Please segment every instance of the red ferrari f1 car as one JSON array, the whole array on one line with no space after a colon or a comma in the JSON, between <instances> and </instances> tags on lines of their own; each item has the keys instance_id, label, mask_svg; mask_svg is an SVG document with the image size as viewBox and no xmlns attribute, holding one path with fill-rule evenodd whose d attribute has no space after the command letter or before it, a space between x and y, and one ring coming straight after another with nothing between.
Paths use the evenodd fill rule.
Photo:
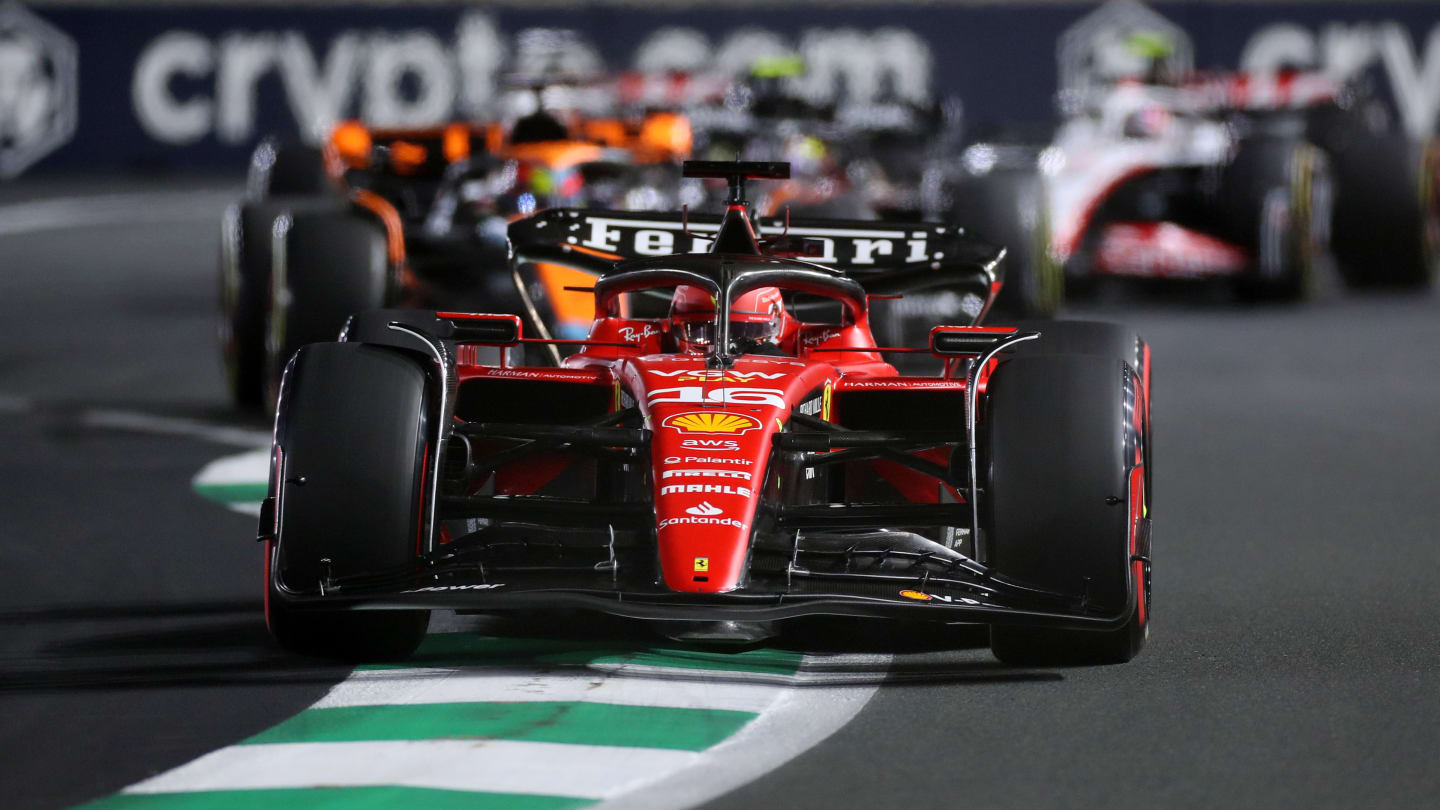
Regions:
<instances>
[{"instance_id":1,"label":"red ferrari f1 car","mask_svg":"<svg viewBox=\"0 0 1440 810\"><path fill-rule=\"evenodd\" d=\"M495 612L577 608L660 622L671 637L720 640L763 639L781 619L815 614L989 624L994 654L1010 663L1123 662L1137 654L1147 637L1150 596L1150 355L1136 333L1106 323L1058 322L1035 329L976 325L937 326L926 348L877 347L869 323L870 299L959 284L987 303L999 292L1002 252L947 226L798 220L788 232L759 233L744 194L745 179L787 177L788 164L690 162L686 175L728 178L730 190L723 218L553 209L510 224L511 261L559 261L594 272L594 328L558 368L481 364L478 358L531 341L517 315L385 310L356 314L336 342L304 345L286 367L277 414L271 480L258 531L267 548L266 613L271 633L289 650L361 660L406 657L423 638L431 608ZM886 357L936 357L934 376L903 375ZM670 301L669 317L631 317L647 298Z\"/></svg>"}]
</instances>

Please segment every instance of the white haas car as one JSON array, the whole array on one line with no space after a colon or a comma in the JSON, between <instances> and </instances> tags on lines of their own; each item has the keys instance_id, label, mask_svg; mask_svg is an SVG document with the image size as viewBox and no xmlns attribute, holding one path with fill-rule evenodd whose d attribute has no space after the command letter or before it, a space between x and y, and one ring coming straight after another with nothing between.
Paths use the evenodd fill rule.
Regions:
<instances>
[{"instance_id":1,"label":"white haas car","mask_svg":"<svg viewBox=\"0 0 1440 810\"><path fill-rule=\"evenodd\" d=\"M1072 285L1103 276L1158 278L1229 278L1246 298L1302 299L1310 288L1317 258L1332 248L1346 282L1355 285L1425 286L1433 279L1435 249L1440 228L1434 179L1437 167L1434 144L1419 145L1358 113L1358 103L1334 78L1318 73L1204 75L1168 85L1125 80L1065 100L1070 114L1042 162L1049 174L1053 251Z\"/></svg>"}]
</instances>

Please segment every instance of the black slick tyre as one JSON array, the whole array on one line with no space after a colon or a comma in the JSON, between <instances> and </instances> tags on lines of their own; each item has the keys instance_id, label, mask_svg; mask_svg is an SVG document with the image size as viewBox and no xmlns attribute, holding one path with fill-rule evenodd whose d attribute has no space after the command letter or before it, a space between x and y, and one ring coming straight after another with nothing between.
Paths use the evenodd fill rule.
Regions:
<instances>
[{"instance_id":1,"label":"black slick tyre","mask_svg":"<svg viewBox=\"0 0 1440 810\"><path fill-rule=\"evenodd\" d=\"M1355 288L1426 289L1435 283L1440 249L1440 158L1440 146L1432 140L1417 144L1402 133L1373 134L1356 126L1331 154L1337 181L1332 240L1333 249L1344 283Z\"/></svg>"},{"instance_id":2,"label":"black slick tyre","mask_svg":"<svg viewBox=\"0 0 1440 810\"><path fill-rule=\"evenodd\" d=\"M1135 378L1133 372L1117 358L1093 355L1039 355L1016 357L1002 364L990 379L980 435L985 462L981 474L987 495L982 502L982 523L989 564L1003 576L1086 599L1095 614L1116 616L1129 609L1125 625L1109 631L1069 630L998 624L991 627L991 650L1001 661L1014 665L1110 664L1128 661L1139 652L1147 636L1147 578L1131 557L1141 552L1143 476L1137 474L1143 438L1133 416Z\"/></svg>"},{"instance_id":3,"label":"black slick tyre","mask_svg":"<svg viewBox=\"0 0 1440 810\"><path fill-rule=\"evenodd\" d=\"M261 141L252 154L247 180L247 192L252 199L283 196L308 196L333 194L336 188L327 171L323 152L319 148L299 143L285 141L271 137Z\"/></svg>"},{"instance_id":4,"label":"black slick tyre","mask_svg":"<svg viewBox=\"0 0 1440 810\"><path fill-rule=\"evenodd\" d=\"M236 204L227 209L222 219L220 251L218 264L219 300L218 334L227 381L233 403L243 408L258 408L264 400L266 365L266 314L269 304L271 280L273 226L276 219L286 208L284 204L263 201Z\"/></svg>"},{"instance_id":5,"label":"black slick tyre","mask_svg":"<svg viewBox=\"0 0 1440 810\"><path fill-rule=\"evenodd\" d=\"M1003 262L1004 282L995 305L997 311L1016 317L1043 318L1053 316L1063 303L1065 284L1063 269L1050 254L1048 213L1043 180L1036 172L1011 169L997 169L983 176L967 178L957 185L951 215L953 221L979 237L1006 250L1006 257Z\"/></svg>"},{"instance_id":6,"label":"black slick tyre","mask_svg":"<svg viewBox=\"0 0 1440 810\"><path fill-rule=\"evenodd\" d=\"M1141 432L1144 438L1145 466L1144 504L1148 508L1153 506L1152 466L1148 462L1154 444L1150 416L1150 401L1153 381L1148 344L1132 329L1115 323L1079 320L1030 320L1006 324L1024 331L1034 330L1042 333L1039 339L1018 344L1013 351L1014 355L1075 354L1111 357L1121 360L1137 375L1139 388L1144 395L1141 413Z\"/></svg>"},{"instance_id":7,"label":"black slick tyre","mask_svg":"<svg viewBox=\"0 0 1440 810\"><path fill-rule=\"evenodd\" d=\"M1322 238L1327 231L1330 200L1330 174L1325 154L1309 143L1289 138L1258 136L1241 142L1233 160L1224 169L1218 194L1226 232L1234 242L1249 249L1256 260L1250 271L1237 279L1236 290L1243 299L1259 301L1298 301L1308 296L1313 285L1317 255L1325 248Z\"/></svg>"},{"instance_id":8,"label":"black slick tyre","mask_svg":"<svg viewBox=\"0 0 1440 810\"><path fill-rule=\"evenodd\" d=\"M1133 329L1109 321L1063 320L1026 320L997 322L986 325L1013 326L1022 331L1039 331L1039 339L1018 344L1013 351L1015 356L1032 355L1069 354L1107 356L1121 360L1138 373L1143 373L1145 348L1139 336Z\"/></svg>"},{"instance_id":9,"label":"black slick tyre","mask_svg":"<svg viewBox=\"0 0 1440 810\"><path fill-rule=\"evenodd\" d=\"M431 420L426 374L419 362L404 351L353 343L307 345L297 353L285 381L276 439L281 455L280 480L273 481L271 491L279 496L277 549L270 557L280 583L295 593L314 595L326 579L393 571L413 562L423 544L421 514ZM395 660L410 655L425 636L430 612L422 610L328 611L294 607L272 588L267 569L267 625L280 646L297 653L354 661Z\"/></svg>"},{"instance_id":10,"label":"black slick tyre","mask_svg":"<svg viewBox=\"0 0 1440 810\"><path fill-rule=\"evenodd\" d=\"M269 399L273 402L283 367L298 348L308 343L334 341L350 315L385 306L392 277L384 228L365 212L348 208L295 209L286 213L276 228L276 246L266 314L265 377Z\"/></svg>"}]
</instances>

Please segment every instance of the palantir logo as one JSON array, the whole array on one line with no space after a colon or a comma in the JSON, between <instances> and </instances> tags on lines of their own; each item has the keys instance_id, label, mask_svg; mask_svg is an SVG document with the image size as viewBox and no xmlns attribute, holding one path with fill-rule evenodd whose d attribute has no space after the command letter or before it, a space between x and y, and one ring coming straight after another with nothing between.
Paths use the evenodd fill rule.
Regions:
<instances>
[{"instance_id":1,"label":"palantir logo","mask_svg":"<svg viewBox=\"0 0 1440 810\"><path fill-rule=\"evenodd\" d=\"M69 141L75 130L77 119L77 60L75 43L70 37L14 2L2 2L0 6L0 180L17 176L35 162Z\"/></svg>"}]
</instances>

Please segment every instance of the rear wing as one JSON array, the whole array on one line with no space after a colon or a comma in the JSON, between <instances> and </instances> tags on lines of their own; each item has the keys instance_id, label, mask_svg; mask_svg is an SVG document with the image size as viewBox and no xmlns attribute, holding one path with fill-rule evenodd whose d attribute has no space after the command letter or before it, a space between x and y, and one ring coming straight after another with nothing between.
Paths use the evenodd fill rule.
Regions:
<instances>
[{"instance_id":1,"label":"rear wing","mask_svg":"<svg viewBox=\"0 0 1440 810\"><path fill-rule=\"evenodd\" d=\"M793 219L767 218L758 220L762 251L836 268L857 280L871 295L894 295L936 288L964 288L989 301L1002 278L1000 264L1006 251L967 235L962 227L929 223L892 223L858 220ZM508 234L514 263L546 262L561 264L602 276L621 261L675 254L708 252L722 217L711 214L642 213L558 208L548 210L510 224Z\"/></svg>"}]
</instances>

